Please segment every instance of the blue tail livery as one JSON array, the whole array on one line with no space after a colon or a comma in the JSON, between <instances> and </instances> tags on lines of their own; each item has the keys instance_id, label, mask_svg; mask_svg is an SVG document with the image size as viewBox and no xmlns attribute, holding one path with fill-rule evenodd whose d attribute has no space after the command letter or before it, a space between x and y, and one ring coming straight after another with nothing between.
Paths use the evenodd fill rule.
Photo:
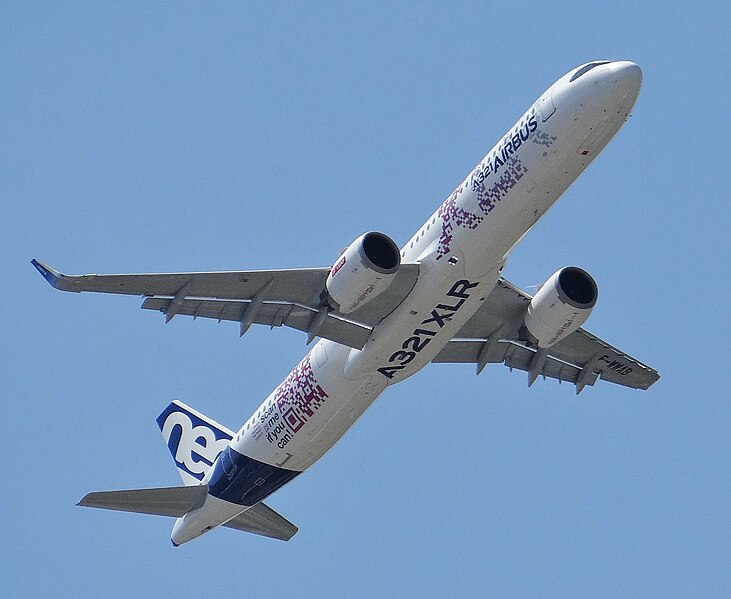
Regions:
<instances>
[{"instance_id":1,"label":"blue tail livery","mask_svg":"<svg viewBox=\"0 0 731 599\"><path fill-rule=\"evenodd\" d=\"M160 488L94 492L88 494L77 504L81 506L173 517L177 518L171 539L175 546L219 525L230 528L285 541L289 540L298 530L296 526L261 501L251 506L233 505L210 494L206 478L220 453L228 447L234 436L232 431L179 401L173 400L157 418L157 422L175 462L185 486ZM191 521L195 523L203 517L210 522L206 527L192 535L188 530Z\"/></svg>"},{"instance_id":2,"label":"blue tail livery","mask_svg":"<svg viewBox=\"0 0 731 599\"><path fill-rule=\"evenodd\" d=\"M207 474L220 452L226 448L234 436L233 432L178 400L173 400L157 418L158 425L177 467L184 485L199 485Z\"/></svg>"}]
</instances>

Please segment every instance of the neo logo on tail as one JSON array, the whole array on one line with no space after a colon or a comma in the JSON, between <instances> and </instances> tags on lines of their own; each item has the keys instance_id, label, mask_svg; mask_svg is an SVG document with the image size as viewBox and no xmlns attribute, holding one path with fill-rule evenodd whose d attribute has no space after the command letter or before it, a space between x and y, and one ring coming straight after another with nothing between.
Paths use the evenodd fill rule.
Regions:
<instances>
[{"instance_id":1,"label":"neo logo on tail","mask_svg":"<svg viewBox=\"0 0 731 599\"><path fill-rule=\"evenodd\" d=\"M185 485L200 484L221 452L226 448L234 436L233 432L179 401L174 399L156 420Z\"/></svg>"}]
</instances>

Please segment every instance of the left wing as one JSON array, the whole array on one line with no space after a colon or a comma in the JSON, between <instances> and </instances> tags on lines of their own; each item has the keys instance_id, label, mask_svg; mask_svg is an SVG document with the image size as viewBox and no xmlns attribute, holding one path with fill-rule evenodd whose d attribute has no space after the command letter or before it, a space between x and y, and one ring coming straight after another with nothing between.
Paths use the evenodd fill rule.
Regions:
<instances>
[{"instance_id":1,"label":"left wing","mask_svg":"<svg viewBox=\"0 0 731 599\"><path fill-rule=\"evenodd\" d=\"M511 369L515 368L529 372L529 386L540 376L575 383L577 394L587 385L593 385L599 378L628 387L646 389L659 379L659 374L653 369L641 363L581 328L547 349L540 349L529 343L522 330L524 313L532 297L502 277L496 286L475 314L435 358L432 362L453 363L476 363L478 375L487 363L503 363Z\"/></svg>"},{"instance_id":2,"label":"left wing","mask_svg":"<svg viewBox=\"0 0 731 599\"><path fill-rule=\"evenodd\" d=\"M394 281L382 294L346 317L323 303L326 281L330 268L247 271L151 274L83 275L66 275L37 260L32 260L33 265L54 288L65 291L80 292L84 291L146 296L141 308L162 311L166 316L166 322L178 314L240 322L240 335L247 331L251 324L265 324L271 326L289 326L308 333L308 343L317 335L360 350L367 340L373 327L398 306L412 289L418 277L419 269L418 264L402 264Z\"/></svg>"}]
</instances>

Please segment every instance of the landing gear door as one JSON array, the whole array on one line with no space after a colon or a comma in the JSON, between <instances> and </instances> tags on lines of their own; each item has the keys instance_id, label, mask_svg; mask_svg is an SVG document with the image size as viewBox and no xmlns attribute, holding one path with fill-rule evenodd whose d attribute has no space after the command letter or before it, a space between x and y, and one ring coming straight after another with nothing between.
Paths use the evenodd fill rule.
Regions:
<instances>
[{"instance_id":1,"label":"landing gear door","mask_svg":"<svg viewBox=\"0 0 731 599\"><path fill-rule=\"evenodd\" d=\"M556 110L555 106L553 102L553 94L554 86L550 87L541 98L539 102L542 121L544 123L554 114Z\"/></svg>"}]
</instances>

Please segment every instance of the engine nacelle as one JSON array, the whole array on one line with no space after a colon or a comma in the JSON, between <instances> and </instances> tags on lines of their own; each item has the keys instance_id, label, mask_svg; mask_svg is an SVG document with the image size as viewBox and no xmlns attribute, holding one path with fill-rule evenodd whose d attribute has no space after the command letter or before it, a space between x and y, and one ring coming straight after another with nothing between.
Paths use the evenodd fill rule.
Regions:
<instances>
[{"instance_id":1,"label":"engine nacelle","mask_svg":"<svg viewBox=\"0 0 731 599\"><path fill-rule=\"evenodd\" d=\"M596 283L587 272L577 267L564 267L552 275L538 291L529 304L525 317L526 328L535 338L540 348L548 348L578 329L588 318L596 302L598 295Z\"/></svg>"},{"instance_id":2,"label":"engine nacelle","mask_svg":"<svg viewBox=\"0 0 731 599\"><path fill-rule=\"evenodd\" d=\"M377 232L368 232L356 239L341 255L331 270L326 283L326 287L332 303L340 312L345 314L353 312L385 291L393 281L400 266L400 255L398 246L387 235Z\"/></svg>"}]
</instances>

